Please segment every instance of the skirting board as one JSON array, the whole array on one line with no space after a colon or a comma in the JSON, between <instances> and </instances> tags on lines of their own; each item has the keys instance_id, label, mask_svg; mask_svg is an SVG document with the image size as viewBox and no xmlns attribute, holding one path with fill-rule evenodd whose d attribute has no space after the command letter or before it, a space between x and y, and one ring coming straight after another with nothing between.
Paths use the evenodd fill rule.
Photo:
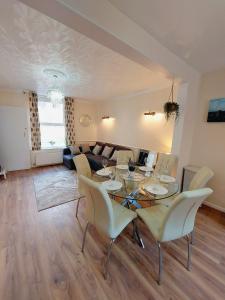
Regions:
<instances>
[{"instance_id":1,"label":"skirting board","mask_svg":"<svg viewBox=\"0 0 225 300\"><path fill-rule=\"evenodd\" d=\"M219 206L213 203L207 201L203 203L205 204L204 205L208 206L217 210L225 213L225 208Z\"/></svg>"}]
</instances>

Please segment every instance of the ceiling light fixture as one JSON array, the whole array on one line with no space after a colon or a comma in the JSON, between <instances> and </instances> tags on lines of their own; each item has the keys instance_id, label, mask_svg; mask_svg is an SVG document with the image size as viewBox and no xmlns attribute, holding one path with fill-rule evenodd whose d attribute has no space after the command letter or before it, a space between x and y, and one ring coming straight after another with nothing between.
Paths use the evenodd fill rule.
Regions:
<instances>
[{"instance_id":1,"label":"ceiling light fixture","mask_svg":"<svg viewBox=\"0 0 225 300\"><path fill-rule=\"evenodd\" d=\"M63 99L64 99L64 95L60 90L56 89L50 89L49 91L48 89L47 96L47 97L51 102L54 107L58 104L61 104Z\"/></svg>"},{"instance_id":2,"label":"ceiling light fixture","mask_svg":"<svg viewBox=\"0 0 225 300\"><path fill-rule=\"evenodd\" d=\"M53 87L49 89L47 93L47 97L51 102L54 107L58 104L62 103L63 99L64 99L64 95L61 90L57 87L59 84L59 80L61 84L61 81L66 78L66 76L63 72L53 69L45 69L43 72L50 80L52 86Z\"/></svg>"}]
</instances>

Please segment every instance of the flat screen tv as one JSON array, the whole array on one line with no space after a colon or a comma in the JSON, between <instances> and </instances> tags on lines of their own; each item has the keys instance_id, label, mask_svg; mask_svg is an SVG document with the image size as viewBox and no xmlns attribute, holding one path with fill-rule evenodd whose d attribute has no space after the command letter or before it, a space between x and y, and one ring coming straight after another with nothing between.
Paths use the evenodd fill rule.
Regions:
<instances>
[{"instance_id":1,"label":"flat screen tv","mask_svg":"<svg viewBox=\"0 0 225 300\"><path fill-rule=\"evenodd\" d=\"M209 101L209 106L207 122L225 122L225 98L221 98L219 99L214 99Z\"/></svg>"}]
</instances>

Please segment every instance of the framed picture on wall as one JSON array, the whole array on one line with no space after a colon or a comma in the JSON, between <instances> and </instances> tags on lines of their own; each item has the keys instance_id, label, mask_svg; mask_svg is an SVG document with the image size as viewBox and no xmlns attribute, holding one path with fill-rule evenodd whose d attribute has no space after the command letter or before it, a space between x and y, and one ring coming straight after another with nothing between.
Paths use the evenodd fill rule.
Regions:
<instances>
[{"instance_id":1,"label":"framed picture on wall","mask_svg":"<svg viewBox=\"0 0 225 300\"><path fill-rule=\"evenodd\" d=\"M225 122L225 98L221 98L217 99L213 99L209 101L209 105L208 114L207 122Z\"/></svg>"}]
</instances>

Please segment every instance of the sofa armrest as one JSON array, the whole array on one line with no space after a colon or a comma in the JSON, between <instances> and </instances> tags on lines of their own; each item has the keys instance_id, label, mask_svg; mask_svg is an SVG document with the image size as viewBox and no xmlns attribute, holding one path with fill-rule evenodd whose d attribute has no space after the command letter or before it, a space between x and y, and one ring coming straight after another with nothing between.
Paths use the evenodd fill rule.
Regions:
<instances>
[{"instance_id":1,"label":"sofa armrest","mask_svg":"<svg viewBox=\"0 0 225 300\"><path fill-rule=\"evenodd\" d=\"M64 148L63 151L63 155L67 155L71 154L71 152L69 148L67 147L68 148Z\"/></svg>"}]
</instances>

